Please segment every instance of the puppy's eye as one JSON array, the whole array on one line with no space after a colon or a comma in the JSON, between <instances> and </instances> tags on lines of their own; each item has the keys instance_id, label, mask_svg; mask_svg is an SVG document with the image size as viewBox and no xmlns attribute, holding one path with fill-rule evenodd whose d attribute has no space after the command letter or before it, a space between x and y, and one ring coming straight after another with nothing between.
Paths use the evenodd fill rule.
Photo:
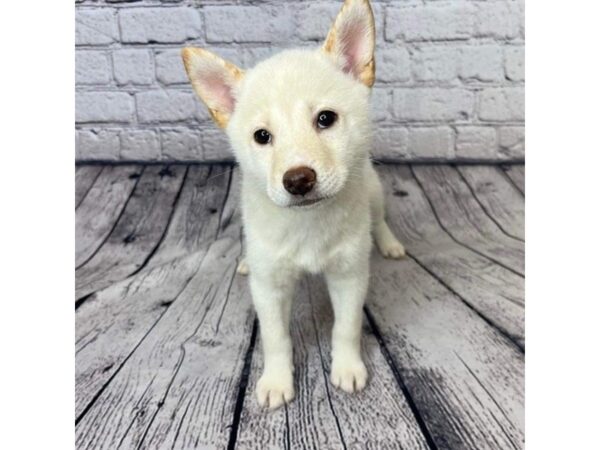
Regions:
<instances>
[{"instance_id":1,"label":"puppy's eye","mask_svg":"<svg viewBox=\"0 0 600 450\"><path fill-rule=\"evenodd\" d=\"M268 130L262 129L260 129L254 132L254 139L257 143L261 145L265 145L271 142L272 137Z\"/></svg>"},{"instance_id":2,"label":"puppy's eye","mask_svg":"<svg viewBox=\"0 0 600 450\"><path fill-rule=\"evenodd\" d=\"M317 119L317 127L321 129L325 129L331 127L335 123L337 119L337 115L334 111L327 110L319 112Z\"/></svg>"}]
</instances>

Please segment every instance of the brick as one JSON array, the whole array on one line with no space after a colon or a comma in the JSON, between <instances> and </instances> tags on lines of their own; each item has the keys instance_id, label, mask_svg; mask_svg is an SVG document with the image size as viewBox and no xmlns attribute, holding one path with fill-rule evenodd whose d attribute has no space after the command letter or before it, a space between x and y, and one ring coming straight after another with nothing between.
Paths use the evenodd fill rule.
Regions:
<instances>
[{"instance_id":1,"label":"brick","mask_svg":"<svg viewBox=\"0 0 600 450\"><path fill-rule=\"evenodd\" d=\"M473 6L469 3L461 1L452 3L415 5L406 7L388 7L385 23L385 39L391 41L402 39L409 41L468 39L471 35L473 26Z\"/></svg>"},{"instance_id":2,"label":"brick","mask_svg":"<svg viewBox=\"0 0 600 450\"><path fill-rule=\"evenodd\" d=\"M483 120L492 121L524 121L524 88L493 88L485 89L480 93L479 110L479 118Z\"/></svg>"},{"instance_id":3,"label":"brick","mask_svg":"<svg viewBox=\"0 0 600 450\"><path fill-rule=\"evenodd\" d=\"M413 75L417 81L450 81L456 79L458 72L458 49L446 46L425 46L415 50L412 58L413 68Z\"/></svg>"},{"instance_id":4,"label":"brick","mask_svg":"<svg viewBox=\"0 0 600 450\"><path fill-rule=\"evenodd\" d=\"M505 74L508 79L512 81L523 81L525 78L525 51L523 46L511 46L505 48L504 52L505 62Z\"/></svg>"},{"instance_id":5,"label":"brick","mask_svg":"<svg viewBox=\"0 0 600 450\"><path fill-rule=\"evenodd\" d=\"M119 20L122 33L122 42L127 43L180 43L190 39L200 38L202 29L199 11L191 7L175 7L169 8L151 7L149 8L128 8L119 10Z\"/></svg>"},{"instance_id":6,"label":"brick","mask_svg":"<svg viewBox=\"0 0 600 450\"><path fill-rule=\"evenodd\" d=\"M189 83L189 80L185 71L182 60L180 50L167 50L158 52L155 57L157 79L162 83L168 85L174 84Z\"/></svg>"},{"instance_id":7,"label":"brick","mask_svg":"<svg viewBox=\"0 0 600 450\"><path fill-rule=\"evenodd\" d=\"M127 93L121 92L76 92L76 122L80 123L99 122L130 122L133 117L134 109L133 97Z\"/></svg>"},{"instance_id":8,"label":"brick","mask_svg":"<svg viewBox=\"0 0 600 450\"><path fill-rule=\"evenodd\" d=\"M392 128L381 128L375 131L373 135L374 147L373 152L374 158L387 159L402 159L408 157L408 131L403 128L396 127Z\"/></svg>"},{"instance_id":9,"label":"brick","mask_svg":"<svg viewBox=\"0 0 600 450\"><path fill-rule=\"evenodd\" d=\"M413 128L409 129L408 140L408 151L411 157L419 159L449 159L454 157L454 152L453 131L448 127L435 127L431 128Z\"/></svg>"},{"instance_id":10,"label":"brick","mask_svg":"<svg viewBox=\"0 0 600 450\"><path fill-rule=\"evenodd\" d=\"M517 0L519 16L518 17L520 35L519 37L523 39L525 38L525 0Z\"/></svg>"},{"instance_id":11,"label":"brick","mask_svg":"<svg viewBox=\"0 0 600 450\"><path fill-rule=\"evenodd\" d=\"M76 51L76 85L107 84L111 81L111 70L108 56L104 52L81 50Z\"/></svg>"},{"instance_id":12,"label":"brick","mask_svg":"<svg viewBox=\"0 0 600 450\"><path fill-rule=\"evenodd\" d=\"M76 157L80 160L117 160L119 155L119 139L118 132L113 130L76 130Z\"/></svg>"},{"instance_id":13,"label":"brick","mask_svg":"<svg viewBox=\"0 0 600 450\"><path fill-rule=\"evenodd\" d=\"M521 159L525 157L525 128L522 126L515 126L513 127L503 127L499 129L499 154L502 158L511 159L517 158Z\"/></svg>"},{"instance_id":14,"label":"brick","mask_svg":"<svg viewBox=\"0 0 600 450\"><path fill-rule=\"evenodd\" d=\"M131 160L156 160L160 158L161 150L160 140L158 134L152 130L123 130L120 134L120 155L122 159Z\"/></svg>"},{"instance_id":15,"label":"brick","mask_svg":"<svg viewBox=\"0 0 600 450\"><path fill-rule=\"evenodd\" d=\"M202 161L202 145L201 132L187 128L176 128L176 129L161 130L161 135L162 155L163 159L171 160Z\"/></svg>"},{"instance_id":16,"label":"brick","mask_svg":"<svg viewBox=\"0 0 600 450\"><path fill-rule=\"evenodd\" d=\"M76 12L76 45L103 45L113 43L119 39L119 34L116 19L116 12L112 9L102 8L104 9L86 10L78 9Z\"/></svg>"},{"instance_id":17,"label":"brick","mask_svg":"<svg viewBox=\"0 0 600 450\"><path fill-rule=\"evenodd\" d=\"M214 161L233 160L234 158L230 143L228 138L224 131L219 129L211 128L212 129L207 129L202 132L203 159L207 161Z\"/></svg>"},{"instance_id":18,"label":"brick","mask_svg":"<svg viewBox=\"0 0 600 450\"><path fill-rule=\"evenodd\" d=\"M181 58L181 49L176 49L172 50L167 50L156 52L156 78L162 83L166 85L177 84L189 84L190 82L183 66L183 62ZM241 50L229 47L223 48L210 47L210 51L222 58L240 67L246 67L243 63L243 55Z\"/></svg>"},{"instance_id":19,"label":"brick","mask_svg":"<svg viewBox=\"0 0 600 450\"><path fill-rule=\"evenodd\" d=\"M340 9L338 2L333 4L312 4L302 8L298 11L296 20L297 24L296 32L299 38L305 40L324 40L336 16Z\"/></svg>"},{"instance_id":20,"label":"brick","mask_svg":"<svg viewBox=\"0 0 600 450\"><path fill-rule=\"evenodd\" d=\"M212 121L212 119L205 104L199 99L195 93L193 93L193 97L196 105L196 110L194 115L195 119L199 122Z\"/></svg>"},{"instance_id":21,"label":"brick","mask_svg":"<svg viewBox=\"0 0 600 450\"><path fill-rule=\"evenodd\" d=\"M498 81L504 80L503 59L503 55L502 48L497 45L483 45L479 46L466 46L461 49L460 60L460 78L466 81L473 80L485 82Z\"/></svg>"},{"instance_id":22,"label":"brick","mask_svg":"<svg viewBox=\"0 0 600 450\"><path fill-rule=\"evenodd\" d=\"M487 159L492 159L496 157L496 151L498 146L496 130L491 127L468 126L464 127L457 127L456 142L455 149L457 158L472 159L482 158Z\"/></svg>"},{"instance_id":23,"label":"brick","mask_svg":"<svg viewBox=\"0 0 600 450\"><path fill-rule=\"evenodd\" d=\"M478 2L475 17L475 28L474 32L476 37L492 37L502 39L512 39L519 36L521 23L520 16L520 8L517 2L488 2Z\"/></svg>"},{"instance_id":24,"label":"brick","mask_svg":"<svg viewBox=\"0 0 600 450\"><path fill-rule=\"evenodd\" d=\"M250 42L276 43L289 41L295 28L293 6L287 4L280 6L265 5L261 7L257 6L206 6L204 10L207 42L215 43Z\"/></svg>"},{"instance_id":25,"label":"brick","mask_svg":"<svg viewBox=\"0 0 600 450\"><path fill-rule=\"evenodd\" d=\"M253 67L260 62L269 58L282 51L282 48L269 46L270 47L260 47L252 46L254 47L244 48L242 52L243 63L242 66L246 68L250 68Z\"/></svg>"},{"instance_id":26,"label":"brick","mask_svg":"<svg viewBox=\"0 0 600 450\"><path fill-rule=\"evenodd\" d=\"M375 20L376 40L376 44L377 50L381 48L385 41L385 27L386 5L384 4L371 2L372 7Z\"/></svg>"},{"instance_id":27,"label":"brick","mask_svg":"<svg viewBox=\"0 0 600 450\"><path fill-rule=\"evenodd\" d=\"M410 80L410 56L408 52L405 48L389 48L376 51L376 76L377 80L385 82L400 82Z\"/></svg>"},{"instance_id":28,"label":"brick","mask_svg":"<svg viewBox=\"0 0 600 450\"><path fill-rule=\"evenodd\" d=\"M189 91L169 90L152 90L135 94L136 99L138 118L141 123L167 122L182 121L195 118L197 107L193 92Z\"/></svg>"},{"instance_id":29,"label":"brick","mask_svg":"<svg viewBox=\"0 0 600 450\"><path fill-rule=\"evenodd\" d=\"M221 58L226 60L242 68L244 67L244 50L246 49L236 48L229 46L217 47L219 46L211 46L209 50Z\"/></svg>"},{"instance_id":30,"label":"brick","mask_svg":"<svg viewBox=\"0 0 600 450\"><path fill-rule=\"evenodd\" d=\"M154 80L154 72L152 62L152 55L150 51L146 50L128 49L124 50L118 50L114 51L113 56L114 76L119 85L132 84L145 85L152 84Z\"/></svg>"},{"instance_id":31,"label":"brick","mask_svg":"<svg viewBox=\"0 0 600 450\"><path fill-rule=\"evenodd\" d=\"M156 78L162 83L167 85L176 84L189 84L190 81L187 76L181 57L181 49L167 50L156 52ZM210 51L222 58L240 67L244 67L242 53L240 50L233 48L217 48L211 47Z\"/></svg>"},{"instance_id":32,"label":"brick","mask_svg":"<svg viewBox=\"0 0 600 450\"><path fill-rule=\"evenodd\" d=\"M159 81L165 85L180 84L189 84L190 82L185 71L182 60L180 49L169 49L171 50L160 51L156 53L155 62L156 60L156 76ZM210 51L222 58L239 66L244 67L242 63L243 60L241 51L234 48L217 48L211 47Z\"/></svg>"},{"instance_id":33,"label":"brick","mask_svg":"<svg viewBox=\"0 0 600 450\"><path fill-rule=\"evenodd\" d=\"M371 93L371 98L370 105L371 109L370 113L371 115L371 119L376 122L389 120L391 117L390 107L392 94L390 90L382 88L374 88Z\"/></svg>"},{"instance_id":34,"label":"brick","mask_svg":"<svg viewBox=\"0 0 600 450\"><path fill-rule=\"evenodd\" d=\"M474 97L473 93L467 90L455 88L446 89L440 88L399 88L393 90L393 109L395 117L401 120L410 121L463 121L471 118L473 113Z\"/></svg>"}]
</instances>

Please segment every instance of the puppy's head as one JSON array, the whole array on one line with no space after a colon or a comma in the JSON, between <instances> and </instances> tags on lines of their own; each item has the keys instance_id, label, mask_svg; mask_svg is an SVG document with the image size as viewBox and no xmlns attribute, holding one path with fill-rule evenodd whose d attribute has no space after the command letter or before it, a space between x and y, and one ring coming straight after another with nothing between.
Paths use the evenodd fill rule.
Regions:
<instances>
[{"instance_id":1,"label":"puppy's head","mask_svg":"<svg viewBox=\"0 0 600 450\"><path fill-rule=\"evenodd\" d=\"M207 106L214 121L228 133L236 156L245 175L251 177L254 184L265 191L273 202L282 207L300 207L315 204L340 192L368 156L370 129L368 115L369 88L373 85L375 75L374 52L375 35L373 15L368 0L346 0L322 47L317 50L289 50L276 55L245 72L234 65L205 50L187 47L183 51L184 64L195 91Z\"/></svg>"}]
</instances>

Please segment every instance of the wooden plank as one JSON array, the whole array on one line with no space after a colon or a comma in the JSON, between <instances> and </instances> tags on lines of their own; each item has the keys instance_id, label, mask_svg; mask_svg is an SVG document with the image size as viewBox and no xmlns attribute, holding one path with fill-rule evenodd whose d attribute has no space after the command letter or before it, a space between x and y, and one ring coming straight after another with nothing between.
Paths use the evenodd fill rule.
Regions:
<instances>
[{"instance_id":1,"label":"wooden plank","mask_svg":"<svg viewBox=\"0 0 600 450\"><path fill-rule=\"evenodd\" d=\"M76 267L80 267L84 263L99 249L110 233L123 210L136 184L140 174L143 169L138 167L130 166L110 166L103 169L98 178L76 210Z\"/></svg>"},{"instance_id":2,"label":"wooden plank","mask_svg":"<svg viewBox=\"0 0 600 450\"><path fill-rule=\"evenodd\" d=\"M508 166L504 166L502 169L508 177L522 194L525 195L525 165L510 165Z\"/></svg>"},{"instance_id":3,"label":"wooden plank","mask_svg":"<svg viewBox=\"0 0 600 450\"><path fill-rule=\"evenodd\" d=\"M123 279L141 268L160 242L167 228L178 193L182 185L186 168L182 166L152 166L145 169L125 209L105 243L90 260L76 271L76 298L78 299Z\"/></svg>"},{"instance_id":4,"label":"wooden plank","mask_svg":"<svg viewBox=\"0 0 600 450\"><path fill-rule=\"evenodd\" d=\"M519 449L523 447L524 433L524 356L518 349L412 260L388 261L376 255L372 262L372 281L368 303L369 311L390 352L404 382L434 439L437 448L452 449Z\"/></svg>"},{"instance_id":5,"label":"wooden plank","mask_svg":"<svg viewBox=\"0 0 600 450\"><path fill-rule=\"evenodd\" d=\"M524 278L496 264L452 240L440 226L422 190L406 166L379 166L377 169L385 188L388 222L391 228L404 244L409 255L425 266L430 272L472 307L517 343L520 347L524 347Z\"/></svg>"},{"instance_id":6,"label":"wooden plank","mask_svg":"<svg viewBox=\"0 0 600 450\"><path fill-rule=\"evenodd\" d=\"M151 448L225 448L229 439L229 427L234 415L238 386L253 325L253 314L245 277L235 277L235 270L241 254L241 225L238 212L233 205L237 204L237 195L230 194L221 222L221 231L218 238L210 247L197 273L115 376L76 426L76 441L78 449Z\"/></svg>"},{"instance_id":7,"label":"wooden plank","mask_svg":"<svg viewBox=\"0 0 600 450\"><path fill-rule=\"evenodd\" d=\"M294 345L294 352L296 397L291 404L276 411L266 411L257 404L254 390L262 369L262 351L255 352L236 445L245 449L284 448L363 448L367 442L371 448L408 448L413 449L428 448L425 440L409 406L369 327L366 323L362 349L365 364L371 377L366 389L354 396L335 389L329 380L331 347L330 339L333 316L325 284L320 278L312 277L301 281L293 306L291 332Z\"/></svg>"},{"instance_id":8,"label":"wooden plank","mask_svg":"<svg viewBox=\"0 0 600 450\"><path fill-rule=\"evenodd\" d=\"M178 297L199 267L219 227L219 219L227 193L229 170L222 167L195 166L190 168L171 225L163 242L187 242L189 246L186 254L174 257L169 247L160 247L152 259L159 259L162 263L149 266L139 273L98 292L84 302L76 312L76 416L80 416L109 379L114 375L168 308ZM222 173L227 176L215 177L215 173ZM213 208L217 209L217 213L212 213Z\"/></svg>"},{"instance_id":9,"label":"wooden plank","mask_svg":"<svg viewBox=\"0 0 600 450\"><path fill-rule=\"evenodd\" d=\"M484 255L491 260L518 274L524 276L524 246L523 242L507 236L499 228L485 213L472 194L468 187L453 168L446 166L420 166L413 168L413 172L428 199L431 203L435 213L443 228L457 241L467 247Z\"/></svg>"},{"instance_id":10,"label":"wooden plank","mask_svg":"<svg viewBox=\"0 0 600 450\"><path fill-rule=\"evenodd\" d=\"M229 191L233 167L229 165L213 165L209 166L190 166L184 191L179 202L182 206L176 209L167 234L147 267L152 267L183 256L205 247L206 241L212 241L216 237L223 212L223 207ZM204 220L208 216L212 216L211 220Z\"/></svg>"},{"instance_id":11,"label":"wooden plank","mask_svg":"<svg viewBox=\"0 0 600 450\"><path fill-rule=\"evenodd\" d=\"M493 166L458 166L457 169L470 188L474 196L488 214L505 234L524 241L525 237L525 206L522 194L503 174L500 168Z\"/></svg>"},{"instance_id":12,"label":"wooden plank","mask_svg":"<svg viewBox=\"0 0 600 450\"><path fill-rule=\"evenodd\" d=\"M96 179L101 172L103 168L103 166L77 166L75 169L75 207L77 208L88 192L96 180Z\"/></svg>"},{"instance_id":13,"label":"wooden plank","mask_svg":"<svg viewBox=\"0 0 600 450\"><path fill-rule=\"evenodd\" d=\"M294 373L296 397L291 404L273 411L266 410L258 404L255 391L258 380L262 373L263 361L262 344L259 335L256 345L237 436L236 447L247 450L305 448L343 448L341 432L338 427L332 408L330 391L334 389L327 378L322 362L320 342L315 331L314 320L311 310L307 283L301 283L292 306L292 320L290 327L294 348L293 355L295 367ZM311 428L310 424L320 424ZM325 359L330 355L324 354Z\"/></svg>"},{"instance_id":14,"label":"wooden plank","mask_svg":"<svg viewBox=\"0 0 600 450\"><path fill-rule=\"evenodd\" d=\"M102 345L88 335L79 352L95 345L107 355L119 336L127 337L127 316L135 320L135 312L151 315L154 307L161 317L134 324L137 341L128 341L130 350L115 372L108 368L111 378L76 426L77 448L225 448L228 443L242 369L252 330L253 315L245 279L233 275L241 250L239 216L232 213L238 198L228 199L224 214L211 214L223 229L185 285L175 274L189 273L196 255L183 253L187 239L170 236L171 229L186 229L177 222L178 207L164 239L145 269L133 277L124 300L133 308L114 316L119 323ZM438 448L522 448L522 391L523 357L518 350L412 260L398 262L384 261L375 255L373 284L369 299L371 313L392 354L402 378L435 439ZM310 443L322 444L318 448L337 448L343 435L346 447L401 448L404 438L385 440L391 428L400 437L397 422L387 423L390 417L398 418L390 407L401 408L402 398L380 362L380 348L371 349L368 334L364 340L367 363L380 377L370 379L379 395L363 402L373 406L359 405L358 413L352 412L354 397L332 390L330 398L325 395L329 328L321 325L332 320L319 304L326 305L323 285L310 283L307 288L310 309L300 310L291 330L305 345L295 357L307 373L298 375L305 398L279 411L279 421L267 417L268 425L253 432L273 448L303 446ZM242 432L255 404L253 383L246 392L237 448L252 439ZM160 304L153 291L177 285L181 290L164 299L169 305ZM340 424L336 439L332 429L318 423L328 410ZM468 255L460 265L470 263L474 254L498 270L498 266L444 237ZM372 427L380 427L379 441L361 441ZM176 263L167 278L159 269ZM78 312L97 301L94 295L79 308ZM201 250L207 243L205 239L193 239ZM110 294L115 308L120 296ZM417 241L418 227L409 228ZM431 237L435 230L427 227L425 235ZM252 364L259 365L258 352ZM99 294L119 288L111 286ZM395 199L407 199L400 192ZM445 255L445 247L435 249ZM423 216L416 213L407 220ZM259 374L253 371L251 381Z\"/></svg>"}]
</instances>

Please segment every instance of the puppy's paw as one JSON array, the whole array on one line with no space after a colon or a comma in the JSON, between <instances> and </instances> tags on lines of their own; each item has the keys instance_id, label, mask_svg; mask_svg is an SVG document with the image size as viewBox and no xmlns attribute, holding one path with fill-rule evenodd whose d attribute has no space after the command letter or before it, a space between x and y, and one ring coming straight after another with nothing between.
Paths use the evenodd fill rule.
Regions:
<instances>
[{"instance_id":1,"label":"puppy's paw","mask_svg":"<svg viewBox=\"0 0 600 450\"><path fill-rule=\"evenodd\" d=\"M332 361L331 381L334 386L350 393L354 393L362 390L366 385L368 374L365 366L361 359L345 359L339 358Z\"/></svg>"},{"instance_id":2,"label":"puppy's paw","mask_svg":"<svg viewBox=\"0 0 600 450\"><path fill-rule=\"evenodd\" d=\"M239 263L236 270L237 273L244 276L249 274L249 268L245 259L242 259Z\"/></svg>"},{"instance_id":3,"label":"puppy's paw","mask_svg":"<svg viewBox=\"0 0 600 450\"><path fill-rule=\"evenodd\" d=\"M381 253L385 258L398 259L404 258L406 254L403 245L394 237L392 237L378 242L378 246Z\"/></svg>"},{"instance_id":4,"label":"puppy's paw","mask_svg":"<svg viewBox=\"0 0 600 450\"><path fill-rule=\"evenodd\" d=\"M257 384L256 391L258 402L260 406L273 410L292 401L295 395L293 381L293 376L291 371L285 371L288 373L283 373L277 372L263 373Z\"/></svg>"}]
</instances>

